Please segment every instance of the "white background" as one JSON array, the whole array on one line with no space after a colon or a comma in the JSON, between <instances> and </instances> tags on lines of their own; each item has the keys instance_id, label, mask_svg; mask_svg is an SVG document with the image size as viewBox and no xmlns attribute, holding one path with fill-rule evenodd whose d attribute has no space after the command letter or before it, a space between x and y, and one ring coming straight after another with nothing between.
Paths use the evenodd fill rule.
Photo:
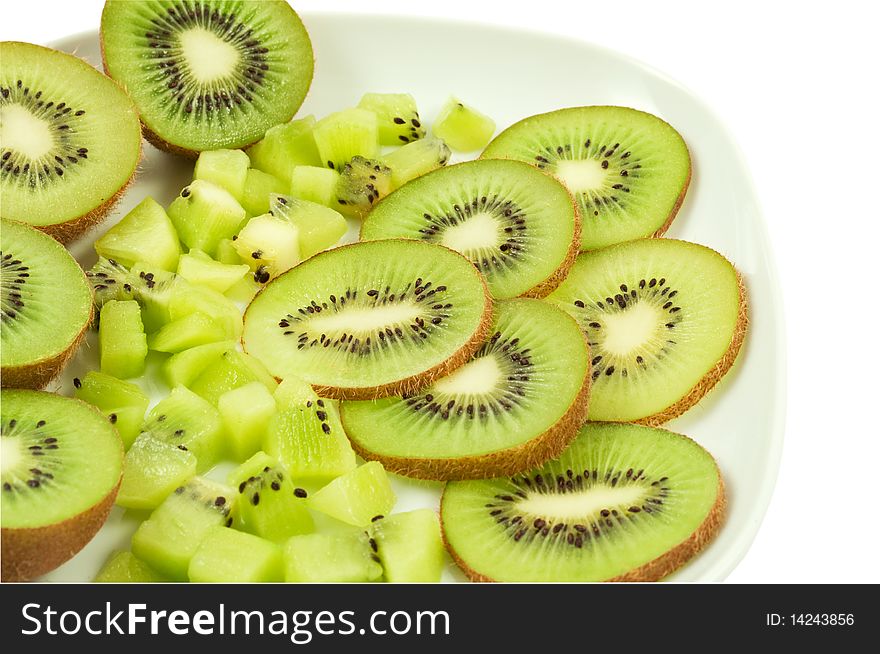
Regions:
<instances>
[{"instance_id":1,"label":"white background","mask_svg":"<svg viewBox=\"0 0 880 654\"><path fill-rule=\"evenodd\" d=\"M789 397L785 447L776 493L755 544L728 580L734 582L880 582L877 554L880 549L880 428L874 414L880 407L880 331L878 325L880 189L880 12L872 1L801 2L740 0L735 3L685 1L567 2L556 0L516 2L372 0L368 3L331 0L293 0L294 8L304 11L351 11L438 16L528 28L578 37L641 59L677 79L712 106L738 140L752 171L774 247L783 289L788 337ZM31 0L3 4L0 39L45 43L68 34L98 27L102 0ZM376 65L393 66L394 58L405 56L390 43L376 43ZM453 49L456 44L437 42L424 47Z\"/></svg>"}]
</instances>

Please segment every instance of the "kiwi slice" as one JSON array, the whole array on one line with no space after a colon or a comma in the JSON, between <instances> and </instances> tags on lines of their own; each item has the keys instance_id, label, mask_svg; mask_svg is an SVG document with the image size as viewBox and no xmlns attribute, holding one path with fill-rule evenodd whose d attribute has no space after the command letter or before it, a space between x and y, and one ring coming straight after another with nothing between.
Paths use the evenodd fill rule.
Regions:
<instances>
[{"instance_id":1,"label":"kiwi slice","mask_svg":"<svg viewBox=\"0 0 880 654\"><path fill-rule=\"evenodd\" d=\"M0 59L3 63L0 79L0 191L3 197L1 217L29 223L65 242L72 240L99 222L119 198L132 178L140 156L141 132L135 107L119 86L78 57L26 43L0 42Z\"/></svg>"},{"instance_id":2,"label":"kiwi slice","mask_svg":"<svg viewBox=\"0 0 880 654\"><path fill-rule=\"evenodd\" d=\"M105 4L101 24L101 42L105 71L127 89L138 108L147 138L159 148L192 157L204 150L245 147L261 139L269 127L288 121L303 102L311 82L314 65L311 41L298 15L284 0L254 2L242 0L150 0L144 1L110 0Z\"/></svg>"},{"instance_id":3,"label":"kiwi slice","mask_svg":"<svg viewBox=\"0 0 880 654\"><path fill-rule=\"evenodd\" d=\"M509 158L528 162L561 180L576 198L582 218L581 249L588 250L642 237L662 235L669 227L683 201L691 176L691 163L688 149L680 134L668 124L654 115L626 107L591 106L564 109L526 118L503 131L484 150L481 158Z\"/></svg>"},{"instance_id":4,"label":"kiwi slice","mask_svg":"<svg viewBox=\"0 0 880 654\"><path fill-rule=\"evenodd\" d=\"M670 239L642 239L580 254L569 276L547 299L572 315L585 331L592 347L593 381L589 416L591 420L635 422L656 426L683 413L702 398L732 366L748 329L747 302L743 280L730 262L706 246Z\"/></svg>"},{"instance_id":5,"label":"kiwi slice","mask_svg":"<svg viewBox=\"0 0 880 654\"><path fill-rule=\"evenodd\" d=\"M122 441L109 421L96 409L81 401L44 392L27 390L2 390L0 394L0 522L2 526L2 581L19 581L33 578L54 569L73 556L88 543L105 521L112 506L121 480L123 453Z\"/></svg>"},{"instance_id":6,"label":"kiwi slice","mask_svg":"<svg viewBox=\"0 0 880 654\"><path fill-rule=\"evenodd\" d=\"M61 244L37 230L20 223L3 220L0 232L0 359L2 363L2 386L7 387L41 388L54 378L76 350L92 317L92 292L83 272L77 263Z\"/></svg>"},{"instance_id":7,"label":"kiwi slice","mask_svg":"<svg viewBox=\"0 0 880 654\"><path fill-rule=\"evenodd\" d=\"M342 403L342 422L355 450L365 458L380 460L392 472L424 479L464 479L522 472L560 453L573 437L586 417L590 380L590 355L582 332L570 317L536 299L515 299L496 303L491 337L466 364L414 395L377 400Z\"/></svg>"},{"instance_id":8,"label":"kiwi slice","mask_svg":"<svg viewBox=\"0 0 880 654\"><path fill-rule=\"evenodd\" d=\"M470 579L480 581L656 581L666 576L695 556L713 537L723 521L726 504L722 479L714 458L691 439L665 430L628 424L588 423L561 457L531 472L507 478L447 483L441 502L441 519L445 541L455 561Z\"/></svg>"},{"instance_id":9,"label":"kiwi slice","mask_svg":"<svg viewBox=\"0 0 880 654\"><path fill-rule=\"evenodd\" d=\"M402 238L350 244L319 253L274 280L255 298L246 311L242 340L246 351L260 360L275 377L296 376L313 385L320 396L342 399L369 399L405 392L414 392L435 378L449 373L472 357L488 333L492 306L482 275L463 257L447 248Z\"/></svg>"},{"instance_id":10,"label":"kiwi slice","mask_svg":"<svg viewBox=\"0 0 880 654\"><path fill-rule=\"evenodd\" d=\"M493 297L501 299L519 296L542 297L558 285L568 272L578 251L580 222L570 195L562 185L529 165L517 161L481 160L441 168L410 181L375 206L362 226L361 237L365 240L402 237L437 243L460 252L470 259L485 276Z\"/></svg>"}]
</instances>

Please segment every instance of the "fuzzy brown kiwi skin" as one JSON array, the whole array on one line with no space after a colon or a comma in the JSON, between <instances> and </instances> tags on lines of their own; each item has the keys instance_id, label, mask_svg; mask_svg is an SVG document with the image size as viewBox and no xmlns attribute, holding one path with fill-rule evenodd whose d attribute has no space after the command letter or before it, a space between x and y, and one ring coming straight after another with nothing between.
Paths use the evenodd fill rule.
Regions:
<instances>
[{"instance_id":1,"label":"fuzzy brown kiwi skin","mask_svg":"<svg viewBox=\"0 0 880 654\"><path fill-rule=\"evenodd\" d=\"M638 567L623 574L603 581L612 582L653 582L661 580L679 569L703 550L715 537L726 519L727 509L727 501L724 482L716 462L716 472L718 476L718 482L715 502L702 522L685 540L658 557ZM445 547L456 564L472 582L497 582L497 580L472 569L467 564L455 551L447 539L441 509L440 515L442 539ZM682 438L689 438L678 433Z\"/></svg>"}]
</instances>

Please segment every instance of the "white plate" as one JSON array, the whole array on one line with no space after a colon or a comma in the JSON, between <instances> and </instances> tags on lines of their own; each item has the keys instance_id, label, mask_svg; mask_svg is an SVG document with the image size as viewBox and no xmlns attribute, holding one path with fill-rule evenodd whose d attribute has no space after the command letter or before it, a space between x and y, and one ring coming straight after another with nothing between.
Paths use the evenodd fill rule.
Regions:
<instances>
[{"instance_id":1,"label":"white plate","mask_svg":"<svg viewBox=\"0 0 880 654\"><path fill-rule=\"evenodd\" d=\"M451 93L494 117L500 129L528 115L568 106L599 104L626 105L657 114L675 126L689 143L694 161L694 179L681 211L668 235L709 245L727 256L744 275L750 294L751 330L737 364L708 398L668 427L697 439L718 459L729 491L729 516L717 539L698 557L672 577L677 581L721 581L745 554L755 535L772 494L781 450L784 416L784 341L780 294L765 230L748 172L732 139L709 109L682 87L653 69L619 54L580 42L542 34L507 30L490 26L399 17L310 14L302 16L311 34L317 59L314 84L300 114L322 115L356 104L362 92L412 92L425 119L434 116ZM139 176L112 216L99 231L71 248L86 267L95 262L91 241L148 194L166 205L191 178L192 164L147 147ZM117 508L99 534L79 555L44 579L70 581L91 579L112 550L128 547L128 538L138 523ZM440 485L394 479L399 496L397 510L438 506ZM97 35L93 32L63 40L55 46L100 65ZM69 394L72 377L97 366L93 347L83 349L58 385ZM463 579L450 561L444 579ZM381 44L393 44L394 59L386 58ZM150 388L157 396L163 389Z\"/></svg>"}]
</instances>

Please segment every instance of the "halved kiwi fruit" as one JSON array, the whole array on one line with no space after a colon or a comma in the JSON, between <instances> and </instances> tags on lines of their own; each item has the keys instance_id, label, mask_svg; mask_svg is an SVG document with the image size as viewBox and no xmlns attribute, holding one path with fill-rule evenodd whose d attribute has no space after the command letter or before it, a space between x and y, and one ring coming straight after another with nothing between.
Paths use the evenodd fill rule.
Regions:
<instances>
[{"instance_id":1,"label":"halved kiwi fruit","mask_svg":"<svg viewBox=\"0 0 880 654\"><path fill-rule=\"evenodd\" d=\"M0 60L4 61L0 75L0 190L4 199L0 211L3 218L29 223L63 242L72 240L102 220L124 191L133 176L141 152L141 131L135 107L123 90L111 80L77 57L47 48L26 43L0 42Z\"/></svg>"},{"instance_id":2,"label":"halved kiwi fruit","mask_svg":"<svg viewBox=\"0 0 880 654\"><path fill-rule=\"evenodd\" d=\"M530 117L520 121L499 134L483 151L481 158L509 158L528 162L561 180L576 198L582 218L581 249L589 250L636 238L661 235L667 230L683 201L691 176L691 162L687 146L678 132L660 118L648 113L625 107L591 106L563 109Z\"/></svg>"},{"instance_id":3,"label":"halved kiwi fruit","mask_svg":"<svg viewBox=\"0 0 880 654\"><path fill-rule=\"evenodd\" d=\"M593 381L589 416L591 420L636 422L656 426L683 413L701 399L732 366L744 339L748 323L746 294L742 279L731 263L720 254L704 246L672 239L643 239L580 254L568 279L547 299L573 316L585 331L590 342L593 368Z\"/></svg>"},{"instance_id":4,"label":"halved kiwi fruit","mask_svg":"<svg viewBox=\"0 0 880 654\"><path fill-rule=\"evenodd\" d=\"M96 409L81 401L39 391L21 390L2 390L0 394L0 519L2 526L2 577L4 581L26 580L48 572L72 557L92 538L105 521L114 501L121 479L123 456L122 442L110 422Z\"/></svg>"},{"instance_id":5,"label":"halved kiwi fruit","mask_svg":"<svg viewBox=\"0 0 880 654\"><path fill-rule=\"evenodd\" d=\"M486 338L490 325L492 303L482 276L466 258L444 247L412 240L394 239L356 243L319 253L273 280L250 304L245 314L242 340L246 351L260 360L275 377L296 376L312 384L320 396L342 399L369 399L401 393L412 393L468 361Z\"/></svg>"},{"instance_id":6,"label":"halved kiwi fruit","mask_svg":"<svg viewBox=\"0 0 880 654\"><path fill-rule=\"evenodd\" d=\"M563 451L586 418L590 379L590 355L582 332L572 318L536 299L513 299L496 303L491 336L469 362L415 395L370 401L341 403L342 422L355 450L365 458L381 461L390 471L413 477L431 479L468 479L512 474L534 467Z\"/></svg>"},{"instance_id":7,"label":"halved kiwi fruit","mask_svg":"<svg viewBox=\"0 0 880 654\"><path fill-rule=\"evenodd\" d=\"M447 483L441 502L441 516L444 538L453 558L471 580L479 581L657 581L679 568L708 544L723 521L726 504L722 477L712 456L689 438L663 430L628 424L588 423L560 458L528 473L512 477Z\"/></svg>"},{"instance_id":8,"label":"halved kiwi fruit","mask_svg":"<svg viewBox=\"0 0 880 654\"><path fill-rule=\"evenodd\" d=\"M542 297L558 285L567 274L579 249L580 220L569 193L559 182L521 161L481 160L441 168L409 182L376 205L360 229L363 240L402 237L435 242L460 252L470 259L485 276L493 298L502 299L520 296Z\"/></svg>"},{"instance_id":9,"label":"halved kiwi fruit","mask_svg":"<svg viewBox=\"0 0 880 654\"><path fill-rule=\"evenodd\" d=\"M310 38L297 13L282 0L150 0L144 1L108 0L101 18L101 42L105 71L127 89L139 110L147 138L158 147L193 158L199 151L226 148L243 148L261 139L268 128L289 120L303 102L311 82L314 64Z\"/></svg>"},{"instance_id":10,"label":"halved kiwi fruit","mask_svg":"<svg viewBox=\"0 0 880 654\"><path fill-rule=\"evenodd\" d=\"M20 223L3 220L0 229L0 359L2 363L2 387L41 388L58 374L80 343L91 320L93 310L91 289L81 268L63 246L46 234Z\"/></svg>"}]
</instances>

